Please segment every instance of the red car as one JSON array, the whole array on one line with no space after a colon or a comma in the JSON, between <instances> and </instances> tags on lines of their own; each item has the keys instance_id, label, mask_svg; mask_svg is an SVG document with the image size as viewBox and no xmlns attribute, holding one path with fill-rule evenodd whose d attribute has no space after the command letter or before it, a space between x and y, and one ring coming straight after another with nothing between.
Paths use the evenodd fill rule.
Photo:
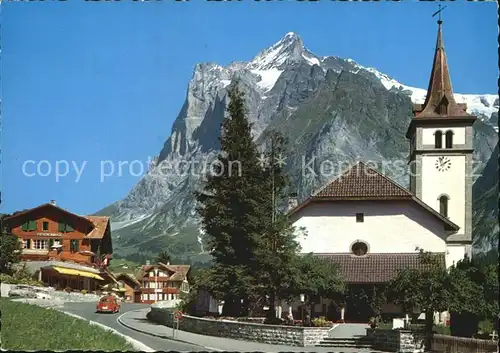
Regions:
<instances>
[{"instance_id":1,"label":"red car","mask_svg":"<svg viewBox=\"0 0 500 353\"><path fill-rule=\"evenodd\" d=\"M120 309L120 305L119 301L113 296L109 295L101 298L96 307L96 312L103 312L118 313Z\"/></svg>"}]
</instances>

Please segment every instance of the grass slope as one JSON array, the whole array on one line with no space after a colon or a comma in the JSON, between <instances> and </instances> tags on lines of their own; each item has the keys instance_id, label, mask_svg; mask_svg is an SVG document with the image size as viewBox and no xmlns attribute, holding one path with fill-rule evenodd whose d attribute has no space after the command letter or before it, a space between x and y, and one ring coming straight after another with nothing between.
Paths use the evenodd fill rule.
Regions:
<instances>
[{"instance_id":1,"label":"grass slope","mask_svg":"<svg viewBox=\"0 0 500 353\"><path fill-rule=\"evenodd\" d=\"M100 327L91 325L83 320L77 319L53 309L46 309L33 305L11 301L2 297L0 301L2 314L2 329L1 333L2 343L2 348L9 350L22 351L44 351L80 350L113 351L134 351L133 347L123 338Z\"/></svg>"}]
</instances>

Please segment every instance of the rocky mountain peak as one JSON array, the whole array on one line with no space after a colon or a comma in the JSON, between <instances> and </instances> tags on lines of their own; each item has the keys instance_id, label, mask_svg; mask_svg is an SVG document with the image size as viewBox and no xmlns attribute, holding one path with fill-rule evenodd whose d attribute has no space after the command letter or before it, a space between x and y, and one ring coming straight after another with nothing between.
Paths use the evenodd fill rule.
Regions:
<instances>
[{"instance_id":1,"label":"rocky mountain peak","mask_svg":"<svg viewBox=\"0 0 500 353\"><path fill-rule=\"evenodd\" d=\"M245 97L248 117L253 125L252 131L259 145L264 143L267 132L278 130L291 140L290 153L287 157L287 171L300 195L306 196L314 189L337 175L338 170L321 171L323 161L389 161L407 158L409 145L405 135L411 113L411 103L423 103L428 90L404 85L374 68L364 67L351 59L332 56L317 56L306 49L302 40L297 34L290 32L268 48L263 50L249 62L236 61L225 67L214 63L198 63L189 82L185 100L173 125L171 133L158 156L151 164L148 172L131 191L126 198L102 210L98 214L111 216L117 254L131 258L139 254L155 253L159 249L166 249L176 255L205 252L196 213L193 192L200 187L204 168L215 158L220 145L221 124L226 113L227 87L238 78ZM474 127L475 159L486 164L499 140L494 125L498 120L498 95L466 95L454 93L457 101L467 103L468 111L476 113L479 118ZM490 197L475 202L474 211L480 222L491 215ZM388 175L403 185L409 180L404 173L398 176ZM484 233L494 229L488 226ZM490 182L485 180L486 189Z\"/></svg>"},{"instance_id":2,"label":"rocky mountain peak","mask_svg":"<svg viewBox=\"0 0 500 353\"><path fill-rule=\"evenodd\" d=\"M292 32L289 32L281 39L276 43L259 53L247 66L249 70L262 70L277 69L282 70L288 63L302 60L314 57L304 46L302 39L296 34Z\"/></svg>"}]
</instances>

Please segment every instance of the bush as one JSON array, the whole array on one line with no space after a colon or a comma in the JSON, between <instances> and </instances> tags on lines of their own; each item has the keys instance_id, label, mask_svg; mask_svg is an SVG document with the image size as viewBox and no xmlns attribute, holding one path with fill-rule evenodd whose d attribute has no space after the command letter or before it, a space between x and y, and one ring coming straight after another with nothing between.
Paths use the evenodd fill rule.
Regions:
<instances>
[{"instance_id":1,"label":"bush","mask_svg":"<svg viewBox=\"0 0 500 353\"><path fill-rule=\"evenodd\" d=\"M85 295L86 293L87 295L87 290L83 289L81 290L81 294Z\"/></svg>"},{"instance_id":2,"label":"bush","mask_svg":"<svg viewBox=\"0 0 500 353\"><path fill-rule=\"evenodd\" d=\"M481 322L480 320L478 327L478 331L476 335L477 338L481 338L488 339L494 330L494 325L491 321L487 320L482 320Z\"/></svg>"},{"instance_id":3,"label":"bush","mask_svg":"<svg viewBox=\"0 0 500 353\"><path fill-rule=\"evenodd\" d=\"M43 286L43 283L33 279L29 278L21 277L22 278L17 278L14 276L16 275L12 276L5 274L0 274L0 281L1 283L12 284L21 284L35 286Z\"/></svg>"},{"instance_id":4,"label":"bush","mask_svg":"<svg viewBox=\"0 0 500 353\"><path fill-rule=\"evenodd\" d=\"M79 350L86 351L134 351L133 347L121 337L100 327L91 325L84 320L73 318L59 311L13 301L1 298L0 303L2 310L2 348L14 351L63 351L68 350L75 351Z\"/></svg>"},{"instance_id":5,"label":"bush","mask_svg":"<svg viewBox=\"0 0 500 353\"><path fill-rule=\"evenodd\" d=\"M438 334L445 335L451 335L451 330L449 326L443 325L439 324L441 325L435 325L433 328L433 332Z\"/></svg>"},{"instance_id":6,"label":"bush","mask_svg":"<svg viewBox=\"0 0 500 353\"><path fill-rule=\"evenodd\" d=\"M264 320L264 324L269 325L284 325L284 320L281 319L276 317L272 317L274 318L267 318Z\"/></svg>"},{"instance_id":7,"label":"bush","mask_svg":"<svg viewBox=\"0 0 500 353\"><path fill-rule=\"evenodd\" d=\"M332 322L327 320L324 316L320 316L322 317L314 318L313 317L312 322L315 327L329 327L333 325L333 323Z\"/></svg>"}]
</instances>

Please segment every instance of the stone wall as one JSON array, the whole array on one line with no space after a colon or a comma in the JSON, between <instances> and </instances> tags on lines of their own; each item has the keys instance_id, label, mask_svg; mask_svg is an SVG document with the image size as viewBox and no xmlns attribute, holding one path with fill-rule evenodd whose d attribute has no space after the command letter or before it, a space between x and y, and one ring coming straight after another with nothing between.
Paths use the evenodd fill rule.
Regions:
<instances>
[{"instance_id":1,"label":"stone wall","mask_svg":"<svg viewBox=\"0 0 500 353\"><path fill-rule=\"evenodd\" d=\"M404 330L396 329L398 330L386 329L373 329L369 328L367 331L367 335L373 339L373 348L375 349L392 352L409 353L420 352L424 352L424 344L425 336L423 333L416 331Z\"/></svg>"},{"instance_id":2,"label":"stone wall","mask_svg":"<svg viewBox=\"0 0 500 353\"><path fill-rule=\"evenodd\" d=\"M63 291L57 291L52 287L44 287L32 286L20 284L16 284L0 283L0 293L1 297L7 297L10 290L14 289L18 286L24 286L24 287L34 291L37 290L41 290L49 294L52 299L56 300L60 300L68 302L96 302L99 300L100 296L93 294L83 294L79 292L72 292L68 293Z\"/></svg>"},{"instance_id":3,"label":"stone wall","mask_svg":"<svg viewBox=\"0 0 500 353\"><path fill-rule=\"evenodd\" d=\"M432 351L436 352L457 353L489 353L498 352L498 341L488 340L484 340L450 336L446 335L442 335L434 334L432 340Z\"/></svg>"},{"instance_id":4,"label":"stone wall","mask_svg":"<svg viewBox=\"0 0 500 353\"><path fill-rule=\"evenodd\" d=\"M367 335L373 339L373 348L379 350L402 353L424 352L425 334L421 331L378 329L373 330L371 328L367 330ZM455 353L493 353L498 352L498 342L490 340L483 340L434 334L432 338L432 344L431 348L432 352Z\"/></svg>"},{"instance_id":5,"label":"stone wall","mask_svg":"<svg viewBox=\"0 0 500 353\"><path fill-rule=\"evenodd\" d=\"M306 346L313 346L317 344L327 336L330 328L323 328L287 326L267 325L255 323L230 321L228 320L218 320L184 315L179 323L179 329L185 331L206 335L224 337L263 343L305 347ZM151 321L171 327L172 325L172 309L162 308L152 305L151 310L146 317Z\"/></svg>"}]
</instances>

